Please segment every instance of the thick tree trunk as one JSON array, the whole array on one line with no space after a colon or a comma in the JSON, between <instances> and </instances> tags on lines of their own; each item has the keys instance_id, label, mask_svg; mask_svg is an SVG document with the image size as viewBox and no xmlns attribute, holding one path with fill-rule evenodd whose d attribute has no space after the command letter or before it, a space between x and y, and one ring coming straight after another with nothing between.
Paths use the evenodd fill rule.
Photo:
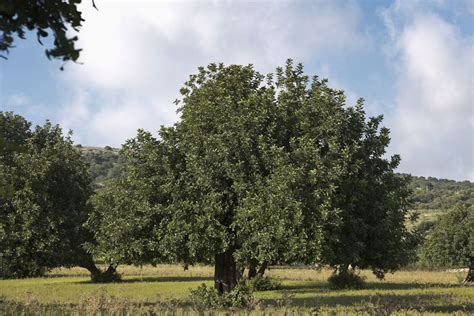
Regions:
<instances>
[{"instance_id":1,"label":"thick tree trunk","mask_svg":"<svg viewBox=\"0 0 474 316\"><path fill-rule=\"evenodd\" d=\"M94 282L98 282L103 283L112 282L120 280L120 276L118 275L116 270L116 266L109 265L106 271L103 271L98 268L93 261L89 261L85 263L80 266L88 270L91 274L91 280Z\"/></svg>"},{"instance_id":2,"label":"thick tree trunk","mask_svg":"<svg viewBox=\"0 0 474 316\"><path fill-rule=\"evenodd\" d=\"M253 265L252 264L249 268L248 275L248 279L252 279L252 278L256 277L257 273L256 267Z\"/></svg>"},{"instance_id":3,"label":"thick tree trunk","mask_svg":"<svg viewBox=\"0 0 474 316\"><path fill-rule=\"evenodd\" d=\"M267 262L264 262L260 267L257 273L257 274L259 277L263 277L264 274L267 267Z\"/></svg>"},{"instance_id":4,"label":"thick tree trunk","mask_svg":"<svg viewBox=\"0 0 474 316\"><path fill-rule=\"evenodd\" d=\"M237 270L236 263L233 256L233 252L230 250L226 251L226 252L215 255L215 272L214 276L215 284L215 289L221 294L226 293L230 293L237 283Z\"/></svg>"},{"instance_id":5,"label":"thick tree trunk","mask_svg":"<svg viewBox=\"0 0 474 316\"><path fill-rule=\"evenodd\" d=\"M472 257L469 257L469 268L468 273L464 281L465 282L474 282L474 256L470 256Z\"/></svg>"},{"instance_id":6,"label":"thick tree trunk","mask_svg":"<svg viewBox=\"0 0 474 316\"><path fill-rule=\"evenodd\" d=\"M256 265L250 265L248 273L248 279L251 279L257 276L262 277L263 277L264 274L267 267L267 262L264 262L259 268L257 271Z\"/></svg>"}]
</instances>

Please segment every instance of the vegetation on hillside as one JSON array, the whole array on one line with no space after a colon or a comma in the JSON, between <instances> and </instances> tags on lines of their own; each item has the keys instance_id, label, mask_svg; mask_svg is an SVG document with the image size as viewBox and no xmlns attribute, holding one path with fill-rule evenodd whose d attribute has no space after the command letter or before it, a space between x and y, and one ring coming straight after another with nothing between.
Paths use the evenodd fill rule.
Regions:
<instances>
[{"instance_id":1,"label":"vegetation on hillside","mask_svg":"<svg viewBox=\"0 0 474 316\"><path fill-rule=\"evenodd\" d=\"M119 155L119 150L108 146L102 147L84 147L78 144L77 147L81 152L86 164L89 166L89 171L92 178L92 182L96 188L105 186L112 179L118 178L123 167L123 163Z\"/></svg>"},{"instance_id":2,"label":"vegetation on hillside","mask_svg":"<svg viewBox=\"0 0 474 316\"><path fill-rule=\"evenodd\" d=\"M443 179L438 179L434 177L421 177L413 176L409 187L412 192L411 196L412 208L423 211L446 210L456 206L470 206L474 205L474 183L467 181L458 181Z\"/></svg>"}]
</instances>

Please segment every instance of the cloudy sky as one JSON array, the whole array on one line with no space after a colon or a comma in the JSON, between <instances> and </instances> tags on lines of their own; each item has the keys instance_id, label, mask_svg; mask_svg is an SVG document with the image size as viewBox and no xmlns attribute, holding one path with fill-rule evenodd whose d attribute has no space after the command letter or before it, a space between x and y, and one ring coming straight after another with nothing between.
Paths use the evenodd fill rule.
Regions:
<instances>
[{"instance_id":1,"label":"cloudy sky","mask_svg":"<svg viewBox=\"0 0 474 316\"><path fill-rule=\"evenodd\" d=\"M32 35L25 41L17 41L6 62L0 58L0 110L17 112L37 125L48 119L74 131L74 141L84 145L119 146L139 128L155 131L162 125L172 124L177 118L174 100L179 97L179 89L190 74L199 66L214 62L254 64L256 69L264 73L272 71L289 57L304 64L307 73L329 78L330 85L345 90L352 104L360 95L366 99L366 107L368 115L385 114L385 125L393 131L389 153L401 153L402 161L399 171L419 175L462 180L474 180L474 36L474 0L394 1L373 0L347 1L130 1L116 1L96 0L99 12L92 8L91 1L85 0L81 6L85 21L79 35L79 45L83 50L79 64L68 63L61 73L59 61L47 61L43 49Z\"/></svg>"}]
</instances>

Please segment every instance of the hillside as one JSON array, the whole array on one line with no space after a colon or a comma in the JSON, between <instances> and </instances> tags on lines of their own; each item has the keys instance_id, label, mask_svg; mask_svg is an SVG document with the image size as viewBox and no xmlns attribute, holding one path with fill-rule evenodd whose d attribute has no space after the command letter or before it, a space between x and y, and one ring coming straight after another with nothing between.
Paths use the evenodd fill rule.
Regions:
<instances>
[{"instance_id":1,"label":"hillside","mask_svg":"<svg viewBox=\"0 0 474 316\"><path fill-rule=\"evenodd\" d=\"M102 147L89 147L78 145L77 148L82 152L83 156L90 167L90 171L93 181L94 185L98 187L103 186L109 181L114 178L119 176L122 165L119 158L119 149L108 147L110 146Z\"/></svg>"},{"instance_id":2,"label":"hillside","mask_svg":"<svg viewBox=\"0 0 474 316\"><path fill-rule=\"evenodd\" d=\"M443 179L439 179L432 177L424 177L412 176L412 181L410 185L412 192L411 200L413 204L412 208L421 212L427 219L435 216L439 213L456 205L461 204L474 205L474 183L467 181L458 181ZM98 186L102 186L112 179L118 176L123 165L119 158L119 149L108 147L85 147L78 145L85 159L90 165L90 169L94 184Z\"/></svg>"},{"instance_id":3,"label":"hillside","mask_svg":"<svg viewBox=\"0 0 474 316\"><path fill-rule=\"evenodd\" d=\"M439 179L432 177L427 177L429 178L412 176L412 180L410 187L412 191L412 196L413 208L418 210L435 211L449 208L453 206L462 204L473 205L474 203L474 183L467 181L458 182L458 181L443 179Z\"/></svg>"}]
</instances>

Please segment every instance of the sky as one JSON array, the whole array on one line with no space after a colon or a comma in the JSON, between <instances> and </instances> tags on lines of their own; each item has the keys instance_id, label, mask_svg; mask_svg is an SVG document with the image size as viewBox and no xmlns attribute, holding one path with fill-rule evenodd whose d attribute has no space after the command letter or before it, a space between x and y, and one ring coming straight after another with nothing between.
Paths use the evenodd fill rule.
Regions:
<instances>
[{"instance_id":1,"label":"sky","mask_svg":"<svg viewBox=\"0 0 474 316\"><path fill-rule=\"evenodd\" d=\"M262 73L272 72L289 58L304 65L306 74L329 78L329 86L345 90L349 105L354 105L357 97L365 97L367 116L384 114L384 125L390 129L392 140L386 155L401 154L402 162L397 171L415 175L474 181L474 0L392 1L379 0L337 1L190 1L117 1L95 0L98 11L86 0L80 6L85 21L79 33L78 46L83 49L79 63L67 63L60 72L61 61L48 61L44 52L50 41L41 46L33 33L24 40L17 40L6 61L0 58L0 111L14 111L36 124L43 124L47 119L73 131L74 142L90 146L120 146L126 139L134 137L138 128L156 132L161 125L172 125L178 118L173 101L180 97L179 90L190 74L195 73L198 67L213 62L229 64L251 64Z\"/></svg>"}]
</instances>

